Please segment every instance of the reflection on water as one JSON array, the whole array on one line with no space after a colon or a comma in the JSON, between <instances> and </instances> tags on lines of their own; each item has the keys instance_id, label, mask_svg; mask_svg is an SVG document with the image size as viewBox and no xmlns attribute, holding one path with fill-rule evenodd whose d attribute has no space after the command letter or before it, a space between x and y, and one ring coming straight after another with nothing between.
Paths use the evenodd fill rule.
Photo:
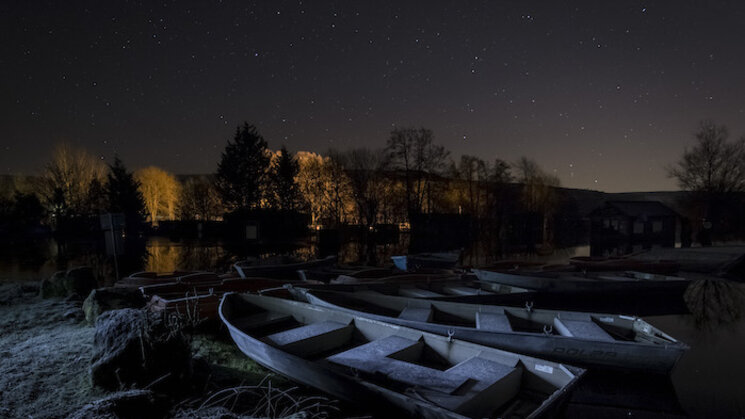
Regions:
<instances>
[{"instance_id":1,"label":"reflection on water","mask_svg":"<svg viewBox=\"0 0 745 419\"><path fill-rule=\"evenodd\" d=\"M687 288L684 298L686 304L696 325L699 329L732 323L740 319L745 301L745 286L742 284L718 278L695 279Z\"/></svg>"},{"instance_id":2,"label":"reflection on water","mask_svg":"<svg viewBox=\"0 0 745 419\"><path fill-rule=\"evenodd\" d=\"M713 326L709 324L699 327L690 314L670 316L646 317L645 320L681 341L687 344L690 348L679 361L671 375L674 387L684 411L692 417L727 418L745 417L745 385L742 380L745 375L745 362L742 357L745 352L745 318L740 318L726 325L720 324Z\"/></svg>"},{"instance_id":3,"label":"reflection on water","mask_svg":"<svg viewBox=\"0 0 745 419\"><path fill-rule=\"evenodd\" d=\"M36 240L31 242L17 243L3 243L0 247L0 282L11 281L16 281L39 280L49 276L57 270L57 244L52 240Z\"/></svg>"},{"instance_id":4,"label":"reflection on water","mask_svg":"<svg viewBox=\"0 0 745 419\"><path fill-rule=\"evenodd\" d=\"M614 371L590 370L585 375L570 395L562 416L568 418L609 419L614 418L649 417L682 418L686 416L680 404L673 384L670 378L666 376L634 372L630 373Z\"/></svg>"},{"instance_id":5,"label":"reflection on water","mask_svg":"<svg viewBox=\"0 0 745 419\"><path fill-rule=\"evenodd\" d=\"M250 257L264 258L276 255L291 255L306 260L337 254L340 264L377 266L390 264L390 257L394 255L407 254L411 240L409 234L400 234L383 239L374 237L367 241L355 240L329 245L314 237L288 244L276 245L232 245L227 243L192 240L174 241L164 237L152 237L144 241L126 241L126 253L118 257L119 276L145 270L161 272L202 270L220 272L226 272L234 262ZM18 246L8 246L0 250L0 281L19 280L38 280L50 276L56 271L87 264L110 284L116 275L113 258L104 254L104 246L94 241L58 245L52 238ZM486 243L475 242L462 250L462 263L466 266L476 266L488 264L503 258L559 263L573 256L584 256L589 254L589 245L556 250L548 256L528 253L515 253L508 255L493 255ZM440 250L453 250L445 246Z\"/></svg>"},{"instance_id":6,"label":"reflection on water","mask_svg":"<svg viewBox=\"0 0 745 419\"><path fill-rule=\"evenodd\" d=\"M143 270L160 272L185 271L196 271L200 270L220 272L226 271L231 259L231 254L219 243L206 244L196 242L176 243L164 238L151 238L146 245L147 258Z\"/></svg>"}]
</instances>

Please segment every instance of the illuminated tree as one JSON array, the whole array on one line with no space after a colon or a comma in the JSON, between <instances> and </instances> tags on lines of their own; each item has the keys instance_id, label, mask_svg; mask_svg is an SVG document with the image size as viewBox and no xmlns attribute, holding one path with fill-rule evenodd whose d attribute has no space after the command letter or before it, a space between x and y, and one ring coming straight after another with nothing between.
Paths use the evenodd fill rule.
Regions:
<instances>
[{"instance_id":1,"label":"illuminated tree","mask_svg":"<svg viewBox=\"0 0 745 419\"><path fill-rule=\"evenodd\" d=\"M233 142L229 141L221 157L216 175L215 183L224 205L230 210L241 209L252 209L260 206L262 197L262 188L265 182L270 159L267 153L267 143L254 126L244 123L243 127L237 127Z\"/></svg>"},{"instance_id":2,"label":"illuminated tree","mask_svg":"<svg viewBox=\"0 0 745 419\"><path fill-rule=\"evenodd\" d=\"M149 221L152 225L156 225L159 219L175 220L176 216L176 209L179 201L181 185L172 174L153 166L135 171L134 177L139 184L139 189L142 195Z\"/></svg>"},{"instance_id":3,"label":"illuminated tree","mask_svg":"<svg viewBox=\"0 0 745 419\"><path fill-rule=\"evenodd\" d=\"M297 158L299 169L296 179L299 191L311 214L313 224L321 224L335 226L347 220L348 215L354 208L349 180L342 164L341 152L329 150L327 158L315 153L305 152L297 152Z\"/></svg>"},{"instance_id":4,"label":"illuminated tree","mask_svg":"<svg viewBox=\"0 0 745 419\"><path fill-rule=\"evenodd\" d=\"M57 216L73 216L94 213L101 209L102 183L107 169L103 162L83 149L77 149L63 142L55 148L50 162L46 165L44 173L39 180L38 191L49 210Z\"/></svg>"}]
</instances>

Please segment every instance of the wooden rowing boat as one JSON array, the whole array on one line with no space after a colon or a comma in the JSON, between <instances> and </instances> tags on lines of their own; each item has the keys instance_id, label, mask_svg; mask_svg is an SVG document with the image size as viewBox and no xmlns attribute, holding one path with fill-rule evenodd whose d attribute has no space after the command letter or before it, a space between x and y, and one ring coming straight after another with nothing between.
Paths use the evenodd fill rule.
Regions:
<instances>
[{"instance_id":1,"label":"wooden rowing boat","mask_svg":"<svg viewBox=\"0 0 745 419\"><path fill-rule=\"evenodd\" d=\"M139 288L144 296L149 299L147 307L151 312L160 313L175 313L193 320L204 321L218 318L218 305L223 295L228 292L258 292L268 289L280 288L287 284L299 284L299 281L288 281L270 278L227 278L218 283L172 283L149 286ZM311 285L313 282L306 282L305 285Z\"/></svg>"},{"instance_id":2,"label":"wooden rowing boat","mask_svg":"<svg viewBox=\"0 0 745 419\"><path fill-rule=\"evenodd\" d=\"M454 251L452 252L430 253L421 253L412 255L398 256L392 256L391 258L396 268L402 271L415 271L423 269L452 269L458 262L460 258L460 251Z\"/></svg>"},{"instance_id":3,"label":"wooden rowing boat","mask_svg":"<svg viewBox=\"0 0 745 419\"><path fill-rule=\"evenodd\" d=\"M654 290L670 290L671 292L683 290L689 285L690 280L686 278L665 276L646 277L642 275L620 273L622 274L579 275L575 274L547 272L537 272L523 273L519 271L490 270L482 269L472 269L479 280L504 284L538 291L571 292L577 291L612 292L644 292Z\"/></svg>"},{"instance_id":4,"label":"wooden rowing boat","mask_svg":"<svg viewBox=\"0 0 745 419\"><path fill-rule=\"evenodd\" d=\"M237 346L254 361L297 382L320 389L338 398L368 407L383 416L441 418L485 417L490 416L532 418L550 412L585 371L578 368L448 338L300 302L250 294L225 294L220 307L220 315Z\"/></svg>"},{"instance_id":5,"label":"wooden rowing boat","mask_svg":"<svg viewBox=\"0 0 745 419\"><path fill-rule=\"evenodd\" d=\"M190 284L205 283L219 283L222 279L220 275L210 272L183 272L179 271L163 273L155 272L146 271L134 273L121 279L114 284L115 287L122 287L137 288L145 286L179 283Z\"/></svg>"},{"instance_id":6,"label":"wooden rowing boat","mask_svg":"<svg viewBox=\"0 0 745 419\"><path fill-rule=\"evenodd\" d=\"M578 270L583 271L639 271L655 274L673 274L679 271L680 267L680 263L672 260L641 260L622 257L572 257L569 261L571 265L574 265Z\"/></svg>"},{"instance_id":7,"label":"wooden rowing boat","mask_svg":"<svg viewBox=\"0 0 745 419\"><path fill-rule=\"evenodd\" d=\"M234 263L233 267L241 278L256 277L264 277L286 279L293 278L297 278L297 271L305 269L325 267L334 265L337 260L337 256L328 256L328 257L305 262L297 262L293 260L283 261L278 262L272 259L267 261L255 260L248 260Z\"/></svg>"},{"instance_id":8,"label":"wooden rowing boat","mask_svg":"<svg viewBox=\"0 0 745 419\"><path fill-rule=\"evenodd\" d=\"M382 294L403 296L417 298L436 298L466 296L479 296L518 293L525 293L525 289L507 286L501 284L479 281L472 275L455 274L447 275L404 274L368 281L353 279L349 281L338 281L320 285L303 283L295 284L307 288L349 292L353 291L374 291Z\"/></svg>"},{"instance_id":9,"label":"wooden rowing boat","mask_svg":"<svg viewBox=\"0 0 745 419\"><path fill-rule=\"evenodd\" d=\"M313 280L324 282L328 282L336 279L342 276L363 279L369 279L387 277L392 275L392 270L388 268L356 267L319 267L321 268L300 269L297 271L300 280L304 281Z\"/></svg>"},{"instance_id":10,"label":"wooden rowing boat","mask_svg":"<svg viewBox=\"0 0 745 419\"><path fill-rule=\"evenodd\" d=\"M456 338L502 349L580 366L661 372L669 372L688 347L638 317L606 314L481 305L427 300L387 295L371 292L338 292L313 289L291 288L295 297L316 305L342 310L348 313Z\"/></svg>"}]
</instances>

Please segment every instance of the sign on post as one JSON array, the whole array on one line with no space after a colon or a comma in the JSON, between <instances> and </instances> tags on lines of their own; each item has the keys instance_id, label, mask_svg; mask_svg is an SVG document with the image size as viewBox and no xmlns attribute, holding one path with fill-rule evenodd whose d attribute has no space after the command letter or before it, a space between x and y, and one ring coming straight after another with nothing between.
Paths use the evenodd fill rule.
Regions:
<instances>
[{"instance_id":1,"label":"sign on post","mask_svg":"<svg viewBox=\"0 0 745 419\"><path fill-rule=\"evenodd\" d=\"M104 235L106 251L107 255L113 256L114 260L116 280L119 280L119 273L117 256L124 254L124 249L123 236L122 232L125 226L125 219L123 213L108 213L100 215L100 225Z\"/></svg>"}]
</instances>

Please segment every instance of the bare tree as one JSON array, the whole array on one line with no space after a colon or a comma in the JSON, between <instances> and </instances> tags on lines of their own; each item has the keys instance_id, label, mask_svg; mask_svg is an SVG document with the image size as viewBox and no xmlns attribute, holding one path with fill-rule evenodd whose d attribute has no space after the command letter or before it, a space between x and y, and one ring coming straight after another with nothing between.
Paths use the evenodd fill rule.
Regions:
<instances>
[{"instance_id":1,"label":"bare tree","mask_svg":"<svg viewBox=\"0 0 745 419\"><path fill-rule=\"evenodd\" d=\"M668 168L668 175L677 179L679 186L684 190L709 194L726 194L745 191L745 136L734 142L726 141L729 135L728 130L725 126L717 126L713 121L705 120L700 123L699 131L695 135L697 142L693 148L684 150L683 155L676 165Z\"/></svg>"},{"instance_id":2,"label":"bare tree","mask_svg":"<svg viewBox=\"0 0 745 419\"><path fill-rule=\"evenodd\" d=\"M106 165L99 159L82 149L75 148L65 142L56 146L51 159L39 181L38 190L44 202L54 215L77 215L88 214L99 210L100 203L102 196L102 188L107 170Z\"/></svg>"},{"instance_id":3,"label":"bare tree","mask_svg":"<svg viewBox=\"0 0 745 419\"><path fill-rule=\"evenodd\" d=\"M383 201L386 185L385 170L388 164L387 154L384 149L371 150L364 147L347 151L343 162L352 190L357 209L359 222L367 226L376 225L382 199Z\"/></svg>"},{"instance_id":4,"label":"bare tree","mask_svg":"<svg viewBox=\"0 0 745 419\"><path fill-rule=\"evenodd\" d=\"M536 162L526 157L521 157L515 165L518 176L518 181L523 184L522 198L522 202L525 208L530 212L542 215L542 228L543 242L548 243L550 235L549 222L551 217L558 207L558 196L556 188L560 186L560 181L557 176L544 172Z\"/></svg>"},{"instance_id":5,"label":"bare tree","mask_svg":"<svg viewBox=\"0 0 745 419\"><path fill-rule=\"evenodd\" d=\"M337 224L348 221L347 217L353 213L355 208L354 194L351 181L346 168L348 164L347 159L347 154L334 149L329 149L327 153L328 157L324 164L325 175L329 179L331 211Z\"/></svg>"},{"instance_id":6,"label":"bare tree","mask_svg":"<svg viewBox=\"0 0 745 419\"><path fill-rule=\"evenodd\" d=\"M458 206L465 206L469 214L476 217L482 216L482 204L485 200L484 194L486 190L488 174L488 167L486 162L478 157L466 155L462 155L459 164L454 168L455 176L464 184L462 188L458 188L461 204Z\"/></svg>"},{"instance_id":7,"label":"bare tree","mask_svg":"<svg viewBox=\"0 0 745 419\"><path fill-rule=\"evenodd\" d=\"M310 211L313 224L319 224L338 225L345 220L351 200L351 192L348 178L344 170L339 152L330 149L329 153L330 157L325 157L311 152L298 152L297 157L299 168L296 180L300 192Z\"/></svg>"},{"instance_id":8,"label":"bare tree","mask_svg":"<svg viewBox=\"0 0 745 419\"><path fill-rule=\"evenodd\" d=\"M221 203L220 196L212 180L207 178L197 177L191 177L184 182L181 193L177 209L178 217L183 220L203 220L208 221L221 219L220 218L225 210Z\"/></svg>"},{"instance_id":9,"label":"bare tree","mask_svg":"<svg viewBox=\"0 0 745 419\"><path fill-rule=\"evenodd\" d=\"M409 215L422 213L427 206L431 208L432 196L432 181L435 176L441 174L446 167L449 152L442 146L433 144L433 134L431 130L423 128L418 129L410 128L397 128L392 131L387 143L386 151L390 159L393 168L403 170L405 178L407 208Z\"/></svg>"},{"instance_id":10,"label":"bare tree","mask_svg":"<svg viewBox=\"0 0 745 419\"><path fill-rule=\"evenodd\" d=\"M181 191L181 185L173 175L157 167L151 166L136 171L134 175L139 184L139 188L144 200L146 212L151 225L156 225L159 219L175 220L176 216L176 210Z\"/></svg>"}]
</instances>

